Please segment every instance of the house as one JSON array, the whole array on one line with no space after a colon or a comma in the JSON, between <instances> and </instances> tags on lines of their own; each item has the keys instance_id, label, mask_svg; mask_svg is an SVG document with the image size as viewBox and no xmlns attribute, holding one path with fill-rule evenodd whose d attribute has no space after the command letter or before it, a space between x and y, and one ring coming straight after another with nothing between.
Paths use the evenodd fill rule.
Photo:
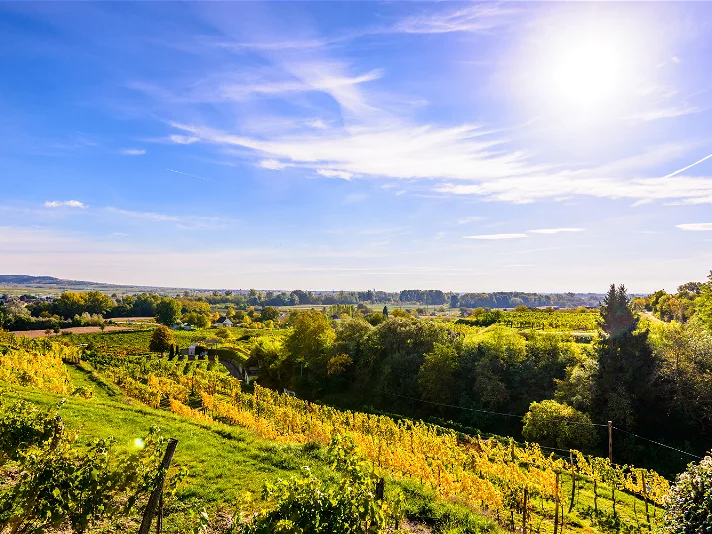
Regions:
<instances>
[{"instance_id":1,"label":"house","mask_svg":"<svg viewBox=\"0 0 712 534\"><path fill-rule=\"evenodd\" d=\"M180 355L186 355L190 358L207 354L204 348L196 343L192 343L189 347L180 351Z\"/></svg>"},{"instance_id":2,"label":"house","mask_svg":"<svg viewBox=\"0 0 712 534\"><path fill-rule=\"evenodd\" d=\"M213 327L232 327L233 325L232 321L227 317L225 316L221 316L213 324Z\"/></svg>"}]
</instances>

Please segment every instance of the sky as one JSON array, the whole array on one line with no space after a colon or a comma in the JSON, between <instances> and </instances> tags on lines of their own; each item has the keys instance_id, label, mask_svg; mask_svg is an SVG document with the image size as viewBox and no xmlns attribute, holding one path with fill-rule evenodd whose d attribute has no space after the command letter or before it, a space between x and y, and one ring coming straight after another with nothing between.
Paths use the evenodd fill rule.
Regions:
<instances>
[{"instance_id":1,"label":"sky","mask_svg":"<svg viewBox=\"0 0 712 534\"><path fill-rule=\"evenodd\" d=\"M706 278L712 264L712 4L706 3L365 2L280 2L0 3L0 273L44 275L103 282L181 287L340 290L431 288L453 291L603 292L612 283L624 283L632 292L648 292Z\"/></svg>"}]
</instances>

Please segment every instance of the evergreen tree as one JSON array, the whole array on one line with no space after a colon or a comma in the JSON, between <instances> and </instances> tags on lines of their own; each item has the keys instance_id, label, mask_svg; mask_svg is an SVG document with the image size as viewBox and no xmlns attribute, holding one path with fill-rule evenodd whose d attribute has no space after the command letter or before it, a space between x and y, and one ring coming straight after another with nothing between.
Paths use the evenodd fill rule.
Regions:
<instances>
[{"instance_id":1,"label":"evergreen tree","mask_svg":"<svg viewBox=\"0 0 712 534\"><path fill-rule=\"evenodd\" d=\"M617 287L612 283L606 296L604 297L603 304L600 309L601 319L601 328L608 336L617 337L630 332L636 328L638 320L633 313L630 307L631 299L628 297L626 287L622 284Z\"/></svg>"},{"instance_id":2,"label":"evergreen tree","mask_svg":"<svg viewBox=\"0 0 712 534\"><path fill-rule=\"evenodd\" d=\"M388 310L387 305L385 305L382 312L386 319L388 319L389 315L389 311Z\"/></svg>"},{"instance_id":3,"label":"evergreen tree","mask_svg":"<svg viewBox=\"0 0 712 534\"><path fill-rule=\"evenodd\" d=\"M635 331L638 321L629 306L630 300L624 286L611 285L601 308L601 324L602 334L597 346L599 366L596 378L596 411L603 417L625 427L633 427L636 423L634 414L643 415L647 414L654 415L655 393L654 385L656 372L652 350L648 341L648 331Z\"/></svg>"}]
</instances>

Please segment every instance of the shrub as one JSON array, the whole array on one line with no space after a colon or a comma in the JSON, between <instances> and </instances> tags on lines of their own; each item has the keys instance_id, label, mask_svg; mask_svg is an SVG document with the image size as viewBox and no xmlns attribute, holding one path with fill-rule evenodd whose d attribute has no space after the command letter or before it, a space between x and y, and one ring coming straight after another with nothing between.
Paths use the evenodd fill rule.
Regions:
<instances>
[{"instance_id":1,"label":"shrub","mask_svg":"<svg viewBox=\"0 0 712 534\"><path fill-rule=\"evenodd\" d=\"M712 532L712 457L707 456L697 464L690 464L685 472L679 475L669 494L669 502L666 509L663 531L668 534L687 534Z\"/></svg>"}]
</instances>

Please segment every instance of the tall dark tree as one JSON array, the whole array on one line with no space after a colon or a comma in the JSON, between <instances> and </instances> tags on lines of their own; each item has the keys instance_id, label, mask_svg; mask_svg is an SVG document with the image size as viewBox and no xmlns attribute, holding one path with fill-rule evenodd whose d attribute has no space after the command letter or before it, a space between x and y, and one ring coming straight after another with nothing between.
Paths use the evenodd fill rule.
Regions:
<instances>
[{"instance_id":1,"label":"tall dark tree","mask_svg":"<svg viewBox=\"0 0 712 534\"><path fill-rule=\"evenodd\" d=\"M602 330L611 337L618 337L634 330L637 325L637 320L630 307L631 299L628 297L626 287L622 284L617 287L612 283L600 309Z\"/></svg>"},{"instance_id":2,"label":"tall dark tree","mask_svg":"<svg viewBox=\"0 0 712 534\"><path fill-rule=\"evenodd\" d=\"M601 308L601 323L602 335L597 346L599 365L596 381L596 410L600 416L624 427L632 427L644 421L637 420L648 414L652 417L655 412L655 389L654 385L656 372L652 350L648 341L648 331L636 331L637 318L629 307L630 300L623 285L616 287L612 284Z\"/></svg>"},{"instance_id":3,"label":"tall dark tree","mask_svg":"<svg viewBox=\"0 0 712 534\"><path fill-rule=\"evenodd\" d=\"M385 318L388 319L389 315L389 313L387 305L385 305L382 312Z\"/></svg>"}]
</instances>

